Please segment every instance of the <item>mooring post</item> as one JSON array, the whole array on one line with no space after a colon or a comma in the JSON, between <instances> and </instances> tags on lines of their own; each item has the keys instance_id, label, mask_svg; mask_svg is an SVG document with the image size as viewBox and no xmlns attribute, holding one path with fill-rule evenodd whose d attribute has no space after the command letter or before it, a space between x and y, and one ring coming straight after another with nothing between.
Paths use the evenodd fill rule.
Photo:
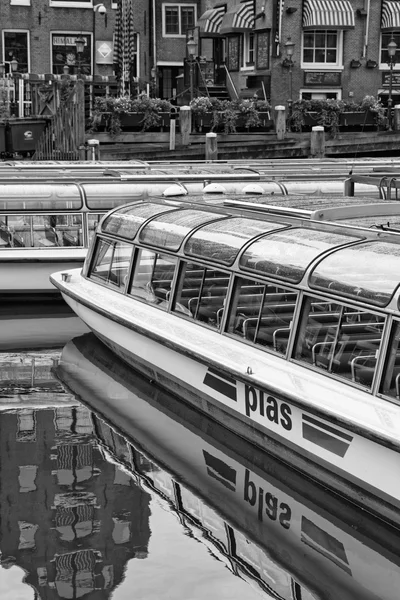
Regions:
<instances>
[{"instance_id":1,"label":"mooring post","mask_svg":"<svg viewBox=\"0 0 400 600\"><path fill-rule=\"evenodd\" d=\"M181 106L179 115L180 119L181 142L182 146L187 146L190 144L191 122L191 108L188 106Z\"/></svg>"},{"instance_id":2,"label":"mooring post","mask_svg":"<svg viewBox=\"0 0 400 600\"><path fill-rule=\"evenodd\" d=\"M218 158L217 137L216 133L211 132L206 134L205 139L205 160L217 160Z\"/></svg>"},{"instance_id":3,"label":"mooring post","mask_svg":"<svg viewBox=\"0 0 400 600\"><path fill-rule=\"evenodd\" d=\"M87 145L89 149L90 154L88 160L93 161L100 160L100 144L99 140L95 139L90 139L88 140L87 141Z\"/></svg>"},{"instance_id":4,"label":"mooring post","mask_svg":"<svg viewBox=\"0 0 400 600\"><path fill-rule=\"evenodd\" d=\"M311 137L310 154L312 157L321 158L325 156L325 130L323 126L312 126Z\"/></svg>"},{"instance_id":5,"label":"mooring post","mask_svg":"<svg viewBox=\"0 0 400 600\"><path fill-rule=\"evenodd\" d=\"M346 197L348 196L353 197L355 194L355 186L354 182L350 176L349 178L344 181L344 196Z\"/></svg>"},{"instance_id":6,"label":"mooring post","mask_svg":"<svg viewBox=\"0 0 400 600\"><path fill-rule=\"evenodd\" d=\"M281 105L277 105L279 106L275 106L275 124L277 139L281 140L285 139L286 131L286 111L285 106Z\"/></svg>"},{"instance_id":7,"label":"mooring post","mask_svg":"<svg viewBox=\"0 0 400 600\"><path fill-rule=\"evenodd\" d=\"M400 131L400 106L398 103L396 106L395 104L393 111L394 115L393 122L393 129L396 131Z\"/></svg>"},{"instance_id":8,"label":"mooring post","mask_svg":"<svg viewBox=\"0 0 400 600\"><path fill-rule=\"evenodd\" d=\"M177 110L175 107L173 107L170 114L170 138L169 149L171 150L175 150L176 136L176 119L178 115Z\"/></svg>"}]
</instances>

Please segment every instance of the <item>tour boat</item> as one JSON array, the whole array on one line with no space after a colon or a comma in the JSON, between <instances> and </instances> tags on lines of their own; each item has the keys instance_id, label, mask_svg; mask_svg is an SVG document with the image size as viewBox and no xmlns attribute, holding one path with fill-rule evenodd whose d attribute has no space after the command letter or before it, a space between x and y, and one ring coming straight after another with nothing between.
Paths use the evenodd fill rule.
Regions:
<instances>
[{"instance_id":1,"label":"tour boat","mask_svg":"<svg viewBox=\"0 0 400 600\"><path fill-rule=\"evenodd\" d=\"M237 576L266 593L268 598L315 600L331 598L395 599L400 583L400 560L398 550L398 531L308 479L264 452L255 452L252 445L140 376L119 360L90 333L73 339L64 346L55 374L67 391L90 407L95 433L108 460L113 461L145 489L158 496L158 502L167 503L166 511L174 510L183 526L199 541L210 545L210 550Z\"/></svg>"},{"instance_id":2,"label":"tour boat","mask_svg":"<svg viewBox=\"0 0 400 600\"><path fill-rule=\"evenodd\" d=\"M83 268L57 272L50 277L72 309L107 346L134 368L219 421L234 432L277 455L356 502L389 519L398 517L400 505L399 453L400 449L400 315L399 306L400 235L388 224L365 227L350 206L348 221L343 207L341 222L295 216L292 210L261 206L250 211L244 206L229 207L151 200L132 203L109 212L99 223Z\"/></svg>"}]
</instances>

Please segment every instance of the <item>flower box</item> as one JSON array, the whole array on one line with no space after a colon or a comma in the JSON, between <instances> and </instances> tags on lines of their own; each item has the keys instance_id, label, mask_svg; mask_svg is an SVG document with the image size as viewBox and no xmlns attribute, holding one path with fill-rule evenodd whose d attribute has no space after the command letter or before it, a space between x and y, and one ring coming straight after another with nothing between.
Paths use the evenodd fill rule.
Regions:
<instances>
[{"instance_id":1,"label":"flower box","mask_svg":"<svg viewBox=\"0 0 400 600\"><path fill-rule=\"evenodd\" d=\"M125 131L139 131L142 127L142 122L144 117L144 113L127 113L120 115L120 120L121 128Z\"/></svg>"},{"instance_id":2,"label":"flower box","mask_svg":"<svg viewBox=\"0 0 400 600\"><path fill-rule=\"evenodd\" d=\"M376 115L372 111L368 110L369 111L354 112L346 111L340 114L340 126L347 127L354 127L373 126L377 126L376 119Z\"/></svg>"}]
</instances>

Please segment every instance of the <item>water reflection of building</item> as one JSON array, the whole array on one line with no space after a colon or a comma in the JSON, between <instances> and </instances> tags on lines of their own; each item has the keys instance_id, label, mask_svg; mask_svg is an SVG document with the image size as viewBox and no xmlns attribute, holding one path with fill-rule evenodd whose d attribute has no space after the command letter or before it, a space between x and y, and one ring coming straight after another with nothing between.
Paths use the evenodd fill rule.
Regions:
<instances>
[{"instance_id":1,"label":"water reflection of building","mask_svg":"<svg viewBox=\"0 0 400 600\"><path fill-rule=\"evenodd\" d=\"M52 409L33 410L29 408L0 412L0 498L1 514L0 537L1 565L16 564L26 572L25 582L33 587L42 599L83 597L98 600L108 598L123 579L126 565L131 558L146 558L150 535L149 520L149 496L128 476L115 465L106 461L94 438L90 416L86 408L69 406Z\"/></svg>"},{"instance_id":2,"label":"water reflection of building","mask_svg":"<svg viewBox=\"0 0 400 600\"><path fill-rule=\"evenodd\" d=\"M209 551L226 565L232 573L276 600L328 600L336 597L342 600L397 600L400 583L400 559L398 531L326 490L283 463L259 451L255 452L253 446L130 370L91 335L74 339L64 347L57 374L71 391L101 413L101 418L93 413L94 429L106 452L147 489L155 492L173 508L188 534L207 545Z\"/></svg>"}]
</instances>

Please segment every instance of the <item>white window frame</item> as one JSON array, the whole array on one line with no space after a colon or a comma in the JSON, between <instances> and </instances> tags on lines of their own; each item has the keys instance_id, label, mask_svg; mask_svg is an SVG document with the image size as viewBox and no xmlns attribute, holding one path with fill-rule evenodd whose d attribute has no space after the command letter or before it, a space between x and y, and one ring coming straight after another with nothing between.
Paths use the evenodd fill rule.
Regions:
<instances>
[{"instance_id":1,"label":"white window frame","mask_svg":"<svg viewBox=\"0 0 400 600\"><path fill-rule=\"evenodd\" d=\"M390 70L390 66L385 62L379 62L381 61L382 49L382 34L389 34L396 33L398 38L400 34L400 30L394 30L389 32L387 31L381 31L379 43L379 59L378 64L379 70L385 71L389 71ZM400 54L400 47L398 46L396 53L396 66L399 62Z\"/></svg>"},{"instance_id":2,"label":"white window frame","mask_svg":"<svg viewBox=\"0 0 400 600\"><path fill-rule=\"evenodd\" d=\"M68 0L49 0L49 5L50 7L61 8L66 8L64 7L73 8L85 8L93 10L94 2L92 1L94 0L73 2Z\"/></svg>"},{"instance_id":3,"label":"white window frame","mask_svg":"<svg viewBox=\"0 0 400 600\"><path fill-rule=\"evenodd\" d=\"M182 3L176 2L178 3L162 3L162 37L167 38L186 38L186 33L178 33L174 34L166 33L166 8L171 7L177 7L179 10L178 21L179 19L179 31L181 32L182 27L181 20L181 8L194 8L194 23L198 22L197 21L197 4L190 4Z\"/></svg>"},{"instance_id":4,"label":"white window frame","mask_svg":"<svg viewBox=\"0 0 400 600\"><path fill-rule=\"evenodd\" d=\"M116 10L118 7L118 2L116 2L112 0L111 4L111 8Z\"/></svg>"},{"instance_id":5,"label":"white window frame","mask_svg":"<svg viewBox=\"0 0 400 600\"><path fill-rule=\"evenodd\" d=\"M303 93L320 94L333 93L337 94L337 95L336 99L341 100L342 98L342 88L301 88L299 91L299 98L302 99L302 97Z\"/></svg>"},{"instance_id":6,"label":"white window frame","mask_svg":"<svg viewBox=\"0 0 400 600\"><path fill-rule=\"evenodd\" d=\"M55 30L51 30L49 33L50 38L49 41L50 69L50 72L53 73L53 35L67 36L76 36L74 37L83 36L87 37L91 39L90 47L90 59L92 64L93 60L93 31L77 31L73 32L72 30L65 31ZM95 65L91 64L91 72L92 76L94 71L94 66Z\"/></svg>"},{"instance_id":7,"label":"white window frame","mask_svg":"<svg viewBox=\"0 0 400 600\"><path fill-rule=\"evenodd\" d=\"M3 60L7 60L3 57L5 57L5 34L8 33L23 33L27 34L27 47L28 69L28 73L29 73L31 69L30 46L30 31L26 29L6 29L2 30L2 41L1 39L2 47L2 52Z\"/></svg>"},{"instance_id":8,"label":"white window frame","mask_svg":"<svg viewBox=\"0 0 400 600\"><path fill-rule=\"evenodd\" d=\"M317 63L305 62L303 61L304 43L304 35L308 31L302 31L301 48L301 69L309 71L315 70L319 71L338 70L344 70L343 61L343 30L335 30L337 34L337 59L336 63L327 63L323 62Z\"/></svg>"},{"instance_id":9,"label":"white window frame","mask_svg":"<svg viewBox=\"0 0 400 600\"><path fill-rule=\"evenodd\" d=\"M11 6L13 5L30 6L31 4L31 0L10 0L10 4Z\"/></svg>"},{"instance_id":10,"label":"white window frame","mask_svg":"<svg viewBox=\"0 0 400 600\"><path fill-rule=\"evenodd\" d=\"M256 49L255 46L255 32L245 32L243 35L243 65L240 70L243 71L253 71L255 68ZM253 56L254 60L250 64L249 57L249 50L250 34L253 34Z\"/></svg>"}]
</instances>

